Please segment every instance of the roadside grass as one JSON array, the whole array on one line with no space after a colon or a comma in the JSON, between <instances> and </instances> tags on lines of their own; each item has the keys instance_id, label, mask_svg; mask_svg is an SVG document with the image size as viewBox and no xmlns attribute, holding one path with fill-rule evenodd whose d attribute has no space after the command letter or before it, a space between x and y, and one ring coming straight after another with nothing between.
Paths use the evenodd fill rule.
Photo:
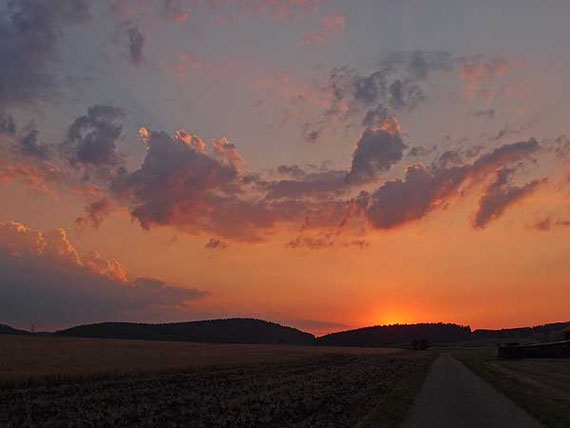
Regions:
<instances>
[{"instance_id":1,"label":"roadside grass","mask_svg":"<svg viewBox=\"0 0 570 428\"><path fill-rule=\"evenodd\" d=\"M392 389L380 397L375 408L354 428L392 428L400 426L408 414L435 358L437 357L438 353L433 351L420 351L408 358L415 363L408 366L406 372L398 383L394 385Z\"/></svg>"},{"instance_id":2,"label":"roadside grass","mask_svg":"<svg viewBox=\"0 0 570 428\"><path fill-rule=\"evenodd\" d=\"M453 355L473 371L482 377L515 402L550 428L570 428L570 359L536 359L514 360L498 360L495 348L480 348L478 349L457 349L452 351Z\"/></svg>"}]
</instances>

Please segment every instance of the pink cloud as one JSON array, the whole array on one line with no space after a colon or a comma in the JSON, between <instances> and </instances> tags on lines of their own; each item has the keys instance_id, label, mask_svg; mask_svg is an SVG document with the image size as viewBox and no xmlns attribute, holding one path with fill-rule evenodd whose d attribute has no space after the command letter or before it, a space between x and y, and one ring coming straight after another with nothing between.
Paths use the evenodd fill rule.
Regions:
<instances>
[{"instance_id":1,"label":"pink cloud","mask_svg":"<svg viewBox=\"0 0 570 428\"><path fill-rule=\"evenodd\" d=\"M346 16L339 13L327 15L320 19L319 28L317 31L308 31L301 43L304 45L318 44L327 42L338 35L340 33L344 32L346 24Z\"/></svg>"},{"instance_id":2,"label":"pink cloud","mask_svg":"<svg viewBox=\"0 0 570 428\"><path fill-rule=\"evenodd\" d=\"M504 58L488 59L480 57L474 57L461 62L458 70L460 78L463 82L463 93L467 101L472 101L476 96L481 96L489 103L495 98L496 92L488 85L495 79L500 78L505 76L517 68L518 63Z\"/></svg>"}]
</instances>

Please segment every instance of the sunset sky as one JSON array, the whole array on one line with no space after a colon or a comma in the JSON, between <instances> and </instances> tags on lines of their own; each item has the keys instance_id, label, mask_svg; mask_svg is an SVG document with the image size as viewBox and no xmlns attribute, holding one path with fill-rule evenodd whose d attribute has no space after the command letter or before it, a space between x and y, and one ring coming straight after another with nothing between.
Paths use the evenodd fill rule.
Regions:
<instances>
[{"instance_id":1,"label":"sunset sky","mask_svg":"<svg viewBox=\"0 0 570 428\"><path fill-rule=\"evenodd\" d=\"M566 0L356 0L0 0L0 323L47 330L96 321L178 321L240 316L268 319L319 334L367 325L434 321L455 322L477 328L498 328L568 320L570 316L570 79L570 3Z\"/></svg>"}]
</instances>

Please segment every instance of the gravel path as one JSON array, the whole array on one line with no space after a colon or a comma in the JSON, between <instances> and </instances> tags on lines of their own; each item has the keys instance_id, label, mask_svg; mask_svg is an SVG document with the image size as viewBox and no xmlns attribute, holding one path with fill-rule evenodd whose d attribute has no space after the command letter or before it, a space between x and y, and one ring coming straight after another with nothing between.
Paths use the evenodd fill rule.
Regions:
<instances>
[{"instance_id":1,"label":"gravel path","mask_svg":"<svg viewBox=\"0 0 570 428\"><path fill-rule=\"evenodd\" d=\"M411 414L401 428L545 428L543 425L486 382L448 354L442 354L433 364L421 390L416 400Z\"/></svg>"}]
</instances>

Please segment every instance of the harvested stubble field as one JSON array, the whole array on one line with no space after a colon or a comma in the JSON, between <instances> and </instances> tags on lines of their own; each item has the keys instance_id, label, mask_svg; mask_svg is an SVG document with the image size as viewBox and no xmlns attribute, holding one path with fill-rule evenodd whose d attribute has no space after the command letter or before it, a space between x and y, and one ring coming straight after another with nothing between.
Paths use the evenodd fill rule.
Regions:
<instances>
[{"instance_id":1,"label":"harvested stubble field","mask_svg":"<svg viewBox=\"0 0 570 428\"><path fill-rule=\"evenodd\" d=\"M0 383L50 377L60 379L111 375L111 376L145 372L152 372L234 364L245 364L293 360L328 354L367 354L382 355L401 351L395 348L352 348L269 345L204 344L181 342L169 342L137 340L102 339L58 337L54 336L34 336L0 335Z\"/></svg>"},{"instance_id":2,"label":"harvested stubble field","mask_svg":"<svg viewBox=\"0 0 570 428\"><path fill-rule=\"evenodd\" d=\"M204 364L184 369L161 366L169 372L144 373L61 379L51 378L5 382L0 389L0 427L34 426L51 427L67 426L220 427L344 427L359 425L394 426L402 419L433 358L429 353L400 352L388 354L372 350L299 347L293 358L279 357L268 363L280 351L274 347L256 346L258 355L272 355L255 361L250 355L244 359L242 346L229 346L224 348L228 358L233 357L232 365L216 366ZM193 345L210 349L211 345Z\"/></svg>"}]
</instances>

